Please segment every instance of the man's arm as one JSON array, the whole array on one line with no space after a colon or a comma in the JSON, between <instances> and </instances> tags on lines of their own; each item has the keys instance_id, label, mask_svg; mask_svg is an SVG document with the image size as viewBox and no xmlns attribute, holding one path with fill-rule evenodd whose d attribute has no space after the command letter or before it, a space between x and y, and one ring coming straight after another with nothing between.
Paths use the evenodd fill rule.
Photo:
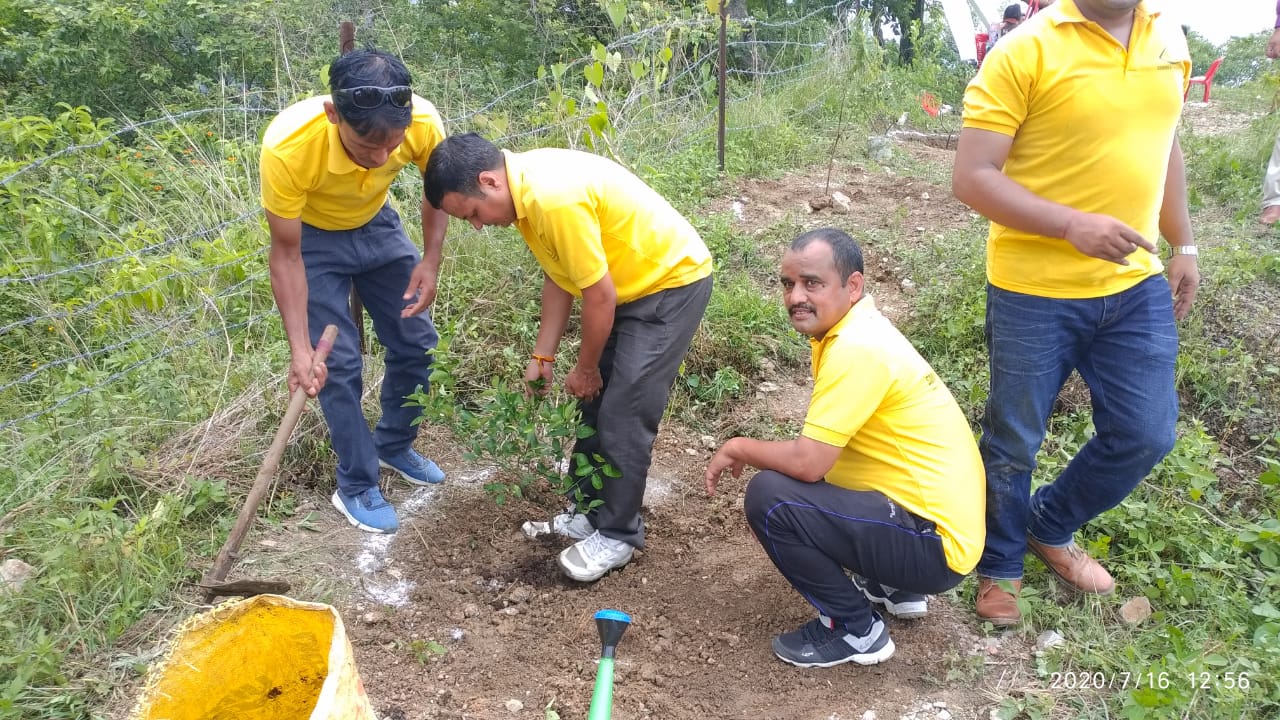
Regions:
<instances>
[{"instance_id":1,"label":"man's arm","mask_svg":"<svg viewBox=\"0 0 1280 720\"><path fill-rule=\"evenodd\" d=\"M1169 244L1175 248L1182 246L1194 246L1194 240L1187 201L1187 189L1184 157L1177 139L1175 138L1168 162L1163 202L1160 210L1159 225L1161 233ZM1167 271L1174 298L1174 314L1176 319L1181 320L1187 316L1195 299L1200 279L1196 255L1175 254L1169 261Z\"/></svg>"},{"instance_id":2,"label":"man's arm","mask_svg":"<svg viewBox=\"0 0 1280 720\"><path fill-rule=\"evenodd\" d=\"M542 380L541 392L546 392L554 378L551 362L545 358L554 358L568 323L573 301L573 296L558 286L545 273L541 296L541 313L539 329L530 361L527 365L524 378L527 384Z\"/></svg>"},{"instance_id":3,"label":"man's arm","mask_svg":"<svg viewBox=\"0 0 1280 720\"><path fill-rule=\"evenodd\" d=\"M714 494L718 480L725 470L729 470L734 478L740 478L744 467L748 465L763 470L773 470L803 482L815 482L824 478L834 465L843 449L801 436L793 440L785 441L765 441L743 437L735 437L723 444L710 461L705 476L708 495Z\"/></svg>"},{"instance_id":4,"label":"man's arm","mask_svg":"<svg viewBox=\"0 0 1280 720\"><path fill-rule=\"evenodd\" d=\"M1280 0L1277 1L1276 14L1275 29L1267 44L1265 53L1268 58L1275 59L1280 57Z\"/></svg>"},{"instance_id":5,"label":"man's arm","mask_svg":"<svg viewBox=\"0 0 1280 720\"><path fill-rule=\"evenodd\" d=\"M300 249L302 224L300 218L284 218L265 210L270 236L269 265L272 291L282 319L291 354L291 360L288 383L291 392L300 386L305 388L308 395L315 396L323 386L327 376L327 369L322 365L312 367L311 360L315 350L310 341L307 311L308 286Z\"/></svg>"},{"instance_id":6,"label":"man's arm","mask_svg":"<svg viewBox=\"0 0 1280 720\"><path fill-rule=\"evenodd\" d=\"M577 362L566 378L566 387L573 396L588 401L600 392L603 383L599 371L599 361L612 329L617 303L616 288L610 275L607 271L602 278L592 285L582 290L581 340Z\"/></svg>"},{"instance_id":7,"label":"man's arm","mask_svg":"<svg viewBox=\"0 0 1280 720\"><path fill-rule=\"evenodd\" d=\"M433 208L423 197L421 201L421 221L423 236L423 260L414 268L403 298L407 302L417 296L417 300L407 305L402 311L401 316L407 318L421 313L433 303L436 296L438 285L438 275L442 257L442 248L449 216L441 210Z\"/></svg>"},{"instance_id":8,"label":"man's arm","mask_svg":"<svg viewBox=\"0 0 1280 720\"><path fill-rule=\"evenodd\" d=\"M1128 265L1126 257L1140 247L1154 253L1156 246L1119 220L1105 215L1083 212L1038 196L1005 175L1003 168L1013 142L1012 136L975 128L963 128L958 143L953 175L953 193L955 197L989 219L1001 225L1045 237L1064 239L1083 254L1123 265Z\"/></svg>"}]
</instances>

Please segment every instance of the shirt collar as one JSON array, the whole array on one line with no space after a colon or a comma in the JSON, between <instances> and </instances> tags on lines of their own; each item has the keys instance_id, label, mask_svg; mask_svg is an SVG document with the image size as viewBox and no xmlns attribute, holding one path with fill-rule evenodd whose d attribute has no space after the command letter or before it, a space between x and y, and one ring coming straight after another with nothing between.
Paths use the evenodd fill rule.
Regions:
<instances>
[{"instance_id":1,"label":"shirt collar","mask_svg":"<svg viewBox=\"0 0 1280 720\"><path fill-rule=\"evenodd\" d=\"M1074 0L1059 0L1042 12L1047 14L1051 23L1056 26L1065 23L1080 23L1091 22L1082 14ZM1135 23L1144 19L1158 17L1161 13L1159 7L1149 7L1149 3L1145 0L1137 5L1135 9Z\"/></svg>"},{"instance_id":2,"label":"shirt collar","mask_svg":"<svg viewBox=\"0 0 1280 720\"><path fill-rule=\"evenodd\" d=\"M345 174L366 169L358 165L350 158L346 152L339 133L338 125L331 122L326 118L329 147L327 162L329 174Z\"/></svg>"},{"instance_id":3,"label":"shirt collar","mask_svg":"<svg viewBox=\"0 0 1280 720\"><path fill-rule=\"evenodd\" d=\"M862 298L850 308L842 318L828 330L821 340L809 338L810 344L816 349L821 346L825 346L830 341L839 336L840 332L857 321L877 312L876 304L872 296L864 294Z\"/></svg>"},{"instance_id":4,"label":"shirt collar","mask_svg":"<svg viewBox=\"0 0 1280 720\"><path fill-rule=\"evenodd\" d=\"M524 170L525 166L521 153L515 153L505 149L501 151L504 157L508 187L516 214L517 221L525 220L527 215L524 203Z\"/></svg>"}]
</instances>

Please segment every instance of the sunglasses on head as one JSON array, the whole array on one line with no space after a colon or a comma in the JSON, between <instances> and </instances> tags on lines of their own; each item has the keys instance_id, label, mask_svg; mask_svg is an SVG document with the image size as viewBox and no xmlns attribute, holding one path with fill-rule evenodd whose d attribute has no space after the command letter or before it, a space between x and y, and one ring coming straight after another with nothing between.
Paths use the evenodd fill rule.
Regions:
<instances>
[{"instance_id":1,"label":"sunglasses on head","mask_svg":"<svg viewBox=\"0 0 1280 720\"><path fill-rule=\"evenodd\" d=\"M404 108L411 105L413 92L411 87L401 85L388 87L370 86L361 86L332 91L333 96L349 102L356 107L362 109L374 109L387 102L396 107Z\"/></svg>"}]
</instances>

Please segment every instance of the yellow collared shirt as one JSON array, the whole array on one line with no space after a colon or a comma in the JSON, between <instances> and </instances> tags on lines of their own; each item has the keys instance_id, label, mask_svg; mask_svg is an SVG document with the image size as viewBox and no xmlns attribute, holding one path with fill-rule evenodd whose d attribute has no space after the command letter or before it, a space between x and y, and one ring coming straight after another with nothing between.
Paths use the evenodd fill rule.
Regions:
<instances>
[{"instance_id":1,"label":"yellow collared shirt","mask_svg":"<svg viewBox=\"0 0 1280 720\"><path fill-rule=\"evenodd\" d=\"M660 291L685 286L710 275L712 264L710 253L692 225L659 194L625 168L602 156L571 150L549 148L517 153L505 151L506 171L517 218L515 223L545 273L561 288L577 297L609 272L621 305Z\"/></svg>"},{"instance_id":2,"label":"yellow collared shirt","mask_svg":"<svg viewBox=\"0 0 1280 720\"><path fill-rule=\"evenodd\" d=\"M1158 217L1164 198L1164 185L1191 64L1183 31L1143 3L1136 8L1128 49L1095 23L1084 18L1072 0L1060 0L1021 25L994 47L965 92L964 126L1000 133L1014 138L1003 172L1011 179L1041 197L1085 212L1105 214L1124 222L1154 244L1159 236ZM987 243L987 274L991 284L1009 291L1055 298L1099 297L1124 291L1163 269L1159 257L1141 248L1131 255L1126 267L1081 254L1065 240L1034 235L992 222Z\"/></svg>"},{"instance_id":3,"label":"yellow collared shirt","mask_svg":"<svg viewBox=\"0 0 1280 720\"><path fill-rule=\"evenodd\" d=\"M811 340L814 388L802 436L843 449L825 481L852 490L881 492L917 516L936 522L949 568L964 575L977 565L985 543L985 474L973 433L950 391L905 337L878 310L872 297L865 296L820 340Z\"/></svg>"},{"instance_id":4,"label":"yellow collared shirt","mask_svg":"<svg viewBox=\"0 0 1280 720\"><path fill-rule=\"evenodd\" d=\"M330 122L324 111L327 95L307 99L285 109L269 124L263 139L260 163L262 205L267 211L284 218L300 218L306 224L325 230L348 230L363 226L372 219L386 202L389 187L402 168L412 163L423 171L432 150L446 135L435 107L424 99L414 96L412 121L405 133L405 139L382 167L367 170L352 161L342 146L337 126Z\"/></svg>"}]
</instances>

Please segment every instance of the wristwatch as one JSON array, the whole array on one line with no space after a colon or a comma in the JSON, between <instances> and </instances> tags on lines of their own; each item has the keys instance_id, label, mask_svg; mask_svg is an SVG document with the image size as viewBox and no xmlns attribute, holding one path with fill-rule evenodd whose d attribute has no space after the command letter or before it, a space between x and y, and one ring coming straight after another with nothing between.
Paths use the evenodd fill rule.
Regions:
<instances>
[{"instance_id":1,"label":"wristwatch","mask_svg":"<svg viewBox=\"0 0 1280 720\"><path fill-rule=\"evenodd\" d=\"M1189 245L1185 245L1171 246L1171 256L1182 255L1187 255L1198 256L1198 250L1196 245L1191 244Z\"/></svg>"}]
</instances>

